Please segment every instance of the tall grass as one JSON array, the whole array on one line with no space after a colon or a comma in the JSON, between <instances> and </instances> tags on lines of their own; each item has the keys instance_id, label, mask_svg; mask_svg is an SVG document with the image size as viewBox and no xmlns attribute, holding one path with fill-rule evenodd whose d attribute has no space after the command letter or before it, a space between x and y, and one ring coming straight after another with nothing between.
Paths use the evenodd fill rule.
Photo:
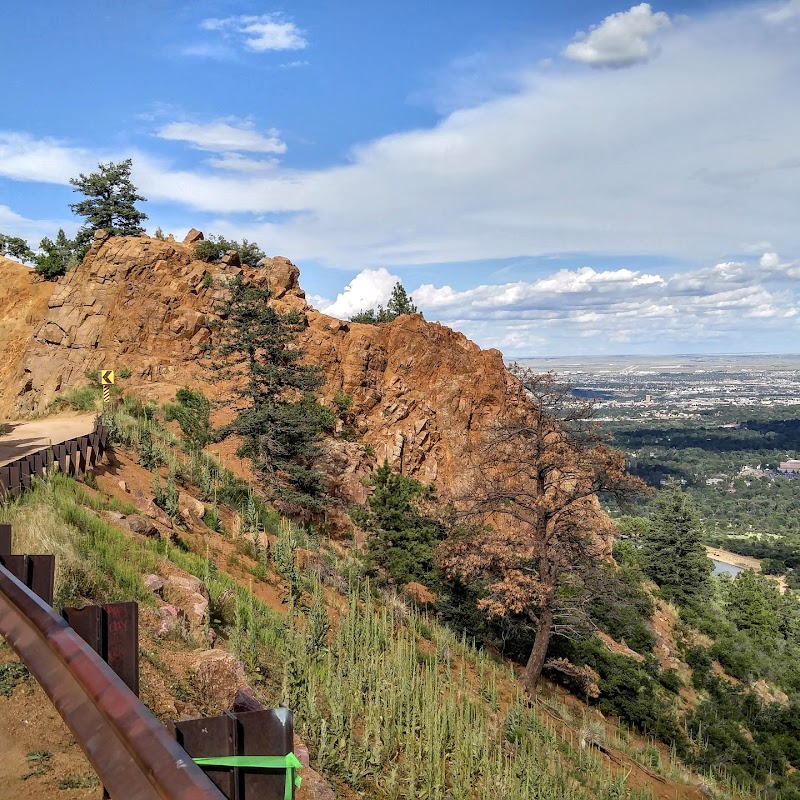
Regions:
<instances>
[{"instance_id":1,"label":"tall grass","mask_svg":"<svg viewBox=\"0 0 800 800\"><path fill-rule=\"evenodd\" d=\"M625 778L604 768L599 754L565 738L519 694L501 709L497 685L497 668L473 650L474 661L461 660L457 670L443 654L446 648L460 647L451 635L411 611L400 624L389 607L377 605L368 590L351 589L348 608L327 648L309 648L309 642L316 640L296 624L287 635L284 701L294 709L296 724L315 755L317 765L353 787L393 800L422 797L431 800L458 800L584 798L650 797L626 789ZM421 632L429 632L446 640L428 648Z\"/></svg>"}]
</instances>

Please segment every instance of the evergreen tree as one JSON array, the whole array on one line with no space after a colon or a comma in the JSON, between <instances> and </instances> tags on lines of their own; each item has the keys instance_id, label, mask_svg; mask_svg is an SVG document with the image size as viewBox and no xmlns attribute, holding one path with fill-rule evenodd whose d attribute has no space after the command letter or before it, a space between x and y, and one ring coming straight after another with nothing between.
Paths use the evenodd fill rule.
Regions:
<instances>
[{"instance_id":1,"label":"evergreen tree","mask_svg":"<svg viewBox=\"0 0 800 800\"><path fill-rule=\"evenodd\" d=\"M394 583L403 584L414 581L430 586L441 578L436 566L436 547L445 538L445 527L438 513L434 488L392 471L387 460L383 465L376 470L372 479L374 491L368 500L368 511L354 514L355 522L373 534L368 541L368 557L372 564L386 571Z\"/></svg>"},{"instance_id":2,"label":"evergreen tree","mask_svg":"<svg viewBox=\"0 0 800 800\"><path fill-rule=\"evenodd\" d=\"M647 529L641 537L644 572L660 586L666 596L682 604L687 604L700 598L708 589L708 578L713 569L713 564L707 556L702 542L703 532L702 524L691 497L679 488L672 486L661 490L653 501Z\"/></svg>"},{"instance_id":3,"label":"evergreen tree","mask_svg":"<svg viewBox=\"0 0 800 800\"><path fill-rule=\"evenodd\" d=\"M81 256L80 249L76 241L67 238L63 229L59 229L55 242L46 237L42 239L39 246L42 252L35 256L35 271L48 280L54 280L65 273L79 262Z\"/></svg>"},{"instance_id":4,"label":"evergreen tree","mask_svg":"<svg viewBox=\"0 0 800 800\"><path fill-rule=\"evenodd\" d=\"M405 315L418 313L417 308L413 303L413 298L408 295L401 282L398 281L393 288L386 310L387 314L392 319Z\"/></svg>"},{"instance_id":5,"label":"evergreen tree","mask_svg":"<svg viewBox=\"0 0 800 800\"><path fill-rule=\"evenodd\" d=\"M27 263L34 260L34 254L25 240L19 237L14 237L2 234L0 234L0 255L8 256L23 263Z\"/></svg>"},{"instance_id":6,"label":"evergreen tree","mask_svg":"<svg viewBox=\"0 0 800 800\"><path fill-rule=\"evenodd\" d=\"M753 570L746 570L738 574L728 585L724 603L729 617L739 630L744 630L759 637L761 640L774 638L778 632L780 597L777 587L774 583L757 575Z\"/></svg>"},{"instance_id":7,"label":"evergreen tree","mask_svg":"<svg viewBox=\"0 0 800 800\"><path fill-rule=\"evenodd\" d=\"M413 298L409 296L402 284L399 280L393 288L386 308L379 304L377 309L369 309L360 311L350 317L350 321L371 324L390 322L402 315L414 314L419 313L417 308L413 303Z\"/></svg>"},{"instance_id":8,"label":"evergreen tree","mask_svg":"<svg viewBox=\"0 0 800 800\"><path fill-rule=\"evenodd\" d=\"M323 383L318 368L301 364L302 352L294 343L304 324L303 318L294 310L281 315L268 303L269 291L249 285L239 275L229 283L229 298L217 309L223 321L214 350L215 359L211 367L220 379L232 380L234 419L217 433L223 437L237 433L243 439L237 455L251 458L255 469L276 495L292 505L318 511L322 505L322 480L314 465L318 456L323 414L317 412L319 405L311 394Z\"/></svg>"},{"instance_id":9,"label":"evergreen tree","mask_svg":"<svg viewBox=\"0 0 800 800\"><path fill-rule=\"evenodd\" d=\"M140 225L148 216L135 207L136 202L145 200L130 180L132 160L127 159L118 163L98 164L98 171L87 175L81 174L69 181L76 189L88 198L69 206L75 214L86 218L86 225L77 233L76 242L82 248L87 248L96 230L103 229L110 235L133 236L143 233L145 229Z\"/></svg>"}]
</instances>

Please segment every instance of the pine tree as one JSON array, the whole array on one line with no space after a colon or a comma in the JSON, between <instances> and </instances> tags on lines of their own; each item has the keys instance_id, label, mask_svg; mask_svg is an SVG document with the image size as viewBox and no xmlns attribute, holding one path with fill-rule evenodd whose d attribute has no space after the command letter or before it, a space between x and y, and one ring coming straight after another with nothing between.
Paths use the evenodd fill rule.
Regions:
<instances>
[{"instance_id":1,"label":"pine tree","mask_svg":"<svg viewBox=\"0 0 800 800\"><path fill-rule=\"evenodd\" d=\"M759 576L752 570L746 570L739 574L728 584L724 603L730 619L741 630L745 630L761 638L774 638L778 632L780 595L776 584Z\"/></svg>"},{"instance_id":2,"label":"pine tree","mask_svg":"<svg viewBox=\"0 0 800 800\"><path fill-rule=\"evenodd\" d=\"M641 537L644 572L660 586L666 596L682 604L688 604L701 598L708 589L708 578L713 569L713 564L707 556L702 542L703 532L702 523L691 497L679 488L672 486L660 491L652 504L648 528Z\"/></svg>"},{"instance_id":3,"label":"pine tree","mask_svg":"<svg viewBox=\"0 0 800 800\"><path fill-rule=\"evenodd\" d=\"M320 414L315 413L318 405L311 394L324 382L317 367L300 364L302 352L294 343L304 324L302 317L295 310L281 315L268 303L269 291L249 285L238 275L229 285L230 295L218 310L223 321L214 350L215 359L211 366L219 378L233 381L235 418L218 432L222 437L237 434L243 438L237 455L251 458L255 469L275 494L291 504L314 510L321 508L322 484L314 463L319 455L318 441L321 434Z\"/></svg>"},{"instance_id":4,"label":"pine tree","mask_svg":"<svg viewBox=\"0 0 800 800\"><path fill-rule=\"evenodd\" d=\"M350 317L350 321L366 324L376 324L393 321L400 316L419 313L417 308L413 303L413 298L409 296L402 284L399 280L393 288L386 308L379 304L376 309L368 309L360 311Z\"/></svg>"},{"instance_id":5,"label":"pine tree","mask_svg":"<svg viewBox=\"0 0 800 800\"><path fill-rule=\"evenodd\" d=\"M491 617L501 619L520 615L529 619L536 632L522 679L530 692L535 694L553 632L575 631L572 621L582 612L581 596L590 590L584 575L604 563L602 542L593 534L600 519L594 496L601 491L619 498L644 491L643 483L625 472L624 454L609 447L601 430L592 423L593 409L590 402L581 401L551 373L541 375L515 365L511 369L518 379L512 404L467 457L465 465L474 475L459 503L466 522L474 523L442 545L443 563L450 575L482 585L486 596L477 604Z\"/></svg>"},{"instance_id":6,"label":"pine tree","mask_svg":"<svg viewBox=\"0 0 800 800\"><path fill-rule=\"evenodd\" d=\"M134 236L145 232L141 224L148 216L135 207L136 202L145 201L131 181L132 159L127 159L118 163L98 164L98 171L87 175L81 174L69 181L76 189L88 198L69 206L75 214L86 218L86 224L78 233L76 241L81 248L87 248L95 231L101 229L106 231L109 235Z\"/></svg>"},{"instance_id":7,"label":"pine tree","mask_svg":"<svg viewBox=\"0 0 800 800\"><path fill-rule=\"evenodd\" d=\"M64 274L76 264L80 259L79 249L76 241L68 239L63 229L59 229L55 242L46 237L42 239L39 246L42 252L35 256L35 271L48 280L53 280Z\"/></svg>"},{"instance_id":8,"label":"pine tree","mask_svg":"<svg viewBox=\"0 0 800 800\"><path fill-rule=\"evenodd\" d=\"M0 255L5 256L6 255L23 263L27 263L34 260L34 254L26 241L20 237L16 237L0 234Z\"/></svg>"},{"instance_id":9,"label":"pine tree","mask_svg":"<svg viewBox=\"0 0 800 800\"><path fill-rule=\"evenodd\" d=\"M413 303L413 298L408 295L401 282L398 281L393 288L390 298L387 304L386 312L391 319L395 319L399 316L418 313L417 308Z\"/></svg>"},{"instance_id":10,"label":"pine tree","mask_svg":"<svg viewBox=\"0 0 800 800\"><path fill-rule=\"evenodd\" d=\"M435 489L391 470L387 460L376 470L372 479L374 491L368 500L368 511L361 514L357 522L372 534L367 545L370 564L385 570L391 580L399 584L415 581L429 586L437 581L436 547L445 538L445 528L437 508Z\"/></svg>"}]
</instances>

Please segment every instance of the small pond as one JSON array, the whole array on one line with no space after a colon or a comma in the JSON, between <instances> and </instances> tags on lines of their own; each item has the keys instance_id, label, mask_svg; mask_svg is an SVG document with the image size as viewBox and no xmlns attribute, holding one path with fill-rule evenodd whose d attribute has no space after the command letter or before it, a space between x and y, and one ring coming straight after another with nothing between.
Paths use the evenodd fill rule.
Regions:
<instances>
[{"instance_id":1,"label":"small pond","mask_svg":"<svg viewBox=\"0 0 800 800\"><path fill-rule=\"evenodd\" d=\"M744 570L740 568L728 563L714 559L712 559L714 566L713 575L720 575L723 573L728 573L733 577Z\"/></svg>"}]
</instances>

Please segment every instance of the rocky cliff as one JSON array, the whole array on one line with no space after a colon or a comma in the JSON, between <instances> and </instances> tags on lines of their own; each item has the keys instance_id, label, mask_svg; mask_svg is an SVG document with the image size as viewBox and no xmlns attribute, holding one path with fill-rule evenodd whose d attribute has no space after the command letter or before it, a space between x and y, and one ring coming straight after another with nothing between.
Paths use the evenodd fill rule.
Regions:
<instances>
[{"instance_id":1,"label":"rocky cliff","mask_svg":"<svg viewBox=\"0 0 800 800\"><path fill-rule=\"evenodd\" d=\"M193 259L191 244L140 237L106 237L100 233L82 264L58 281L23 358L14 407L19 414L40 410L62 389L86 382L86 375L102 367L132 370L129 385L164 400L185 383L202 384L208 382L200 363L203 345L211 339L215 304L223 297L225 280L243 269L233 262L211 265ZM355 427L380 461L385 457L396 467L425 481L453 481L466 443L484 426L503 412L510 379L498 350L483 351L461 334L417 316L402 317L390 324L375 326L344 322L320 313L308 306L298 280L300 271L285 257L266 259L258 269L244 268L248 280L269 285L276 306L304 311L308 321L303 343L308 361L321 366L327 378L324 393L330 398L338 391L352 396Z\"/></svg>"},{"instance_id":2,"label":"rocky cliff","mask_svg":"<svg viewBox=\"0 0 800 800\"><path fill-rule=\"evenodd\" d=\"M294 308L304 313L307 323L302 342L308 362L320 365L327 379L323 393L330 400L338 391L352 397L353 426L375 455L366 456L362 446L338 440L330 446L331 474L338 476L334 489L348 502L363 500L364 490L357 479L386 457L392 466L425 482L435 482L444 495L457 492L467 446L505 412L513 397L511 378L498 350L482 350L463 335L414 314L387 324L366 325L336 320L309 307L299 283L299 270L285 257L266 258L257 268L242 268L231 254L213 266L194 259L192 243L199 234L194 231L184 243L139 237L107 237L100 231L83 263L58 281L22 361L15 410L24 414L42 409L59 390L86 382L88 376L101 367L131 370L126 388L162 400L171 399L179 386L208 384L208 376L202 366L203 345L212 339L216 304L224 297L226 281L236 273L259 285L269 285L273 303L282 310ZM220 386L208 391L219 398Z\"/></svg>"}]
</instances>

